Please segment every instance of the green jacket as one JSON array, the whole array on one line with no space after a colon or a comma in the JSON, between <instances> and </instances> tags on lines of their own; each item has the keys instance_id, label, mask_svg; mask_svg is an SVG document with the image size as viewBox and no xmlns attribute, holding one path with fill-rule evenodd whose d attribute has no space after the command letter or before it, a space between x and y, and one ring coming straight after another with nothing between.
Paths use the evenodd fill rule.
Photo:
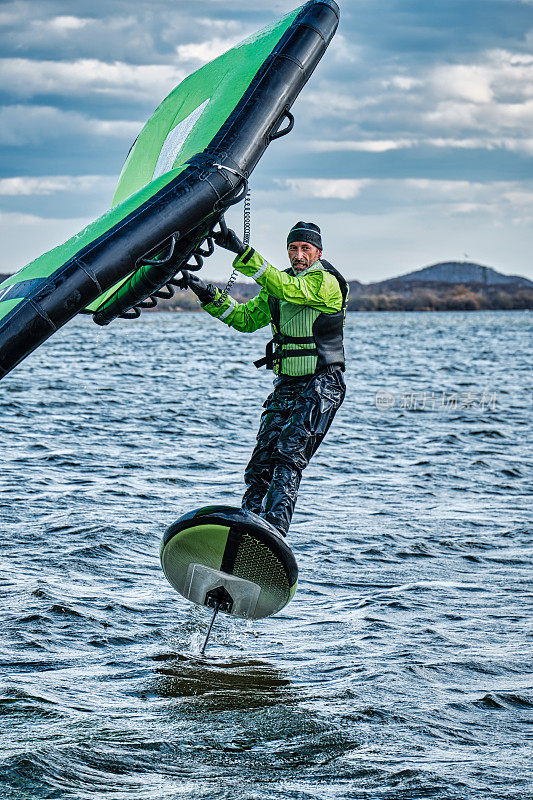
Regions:
<instances>
[{"instance_id":1,"label":"green jacket","mask_svg":"<svg viewBox=\"0 0 533 800\"><path fill-rule=\"evenodd\" d=\"M246 276L251 277L262 287L256 297L245 303L239 303L229 296L220 307L211 302L202 306L206 311L229 326L243 332L252 332L266 326L271 320L271 314L268 302L269 295L296 305L308 306L328 315L342 310L343 300L341 290L338 282L334 276L321 268L320 262L316 262L303 271L295 275L279 270L270 264L253 248L248 247L246 251L235 259L233 263L234 268ZM217 300L221 294L217 289Z\"/></svg>"}]
</instances>

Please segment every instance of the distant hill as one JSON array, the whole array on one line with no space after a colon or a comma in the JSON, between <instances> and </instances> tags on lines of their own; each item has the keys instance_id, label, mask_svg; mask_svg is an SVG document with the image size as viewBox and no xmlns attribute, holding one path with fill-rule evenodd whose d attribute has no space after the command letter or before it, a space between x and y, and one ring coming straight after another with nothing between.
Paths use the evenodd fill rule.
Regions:
<instances>
[{"instance_id":1,"label":"distant hill","mask_svg":"<svg viewBox=\"0 0 533 800\"><path fill-rule=\"evenodd\" d=\"M349 281L350 290L348 310L353 311L379 310L402 311L517 309L533 309L533 282L519 276L507 276L491 268L469 262L441 262L401 276L376 283L364 284L358 281ZM162 309L190 310L198 307L193 296L188 298L189 292L175 295L171 300L164 301L158 306ZM230 293L239 302L245 302L258 294L259 288L255 283L236 282ZM215 282L221 289L224 282Z\"/></svg>"},{"instance_id":2,"label":"distant hill","mask_svg":"<svg viewBox=\"0 0 533 800\"><path fill-rule=\"evenodd\" d=\"M533 309L533 282L521 276L505 275L489 267L470 262L441 262L391 279L370 284L350 283L349 310L362 311L369 310L422 311L445 310L494 310Z\"/></svg>"},{"instance_id":3,"label":"distant hill","mask_svg":"<svg viewBox=\"0 0 533 800\"><path fill-rule=\"evenodd\" d=\"M533 309L533 282L521 276L505 275L492 268L471 262L440 262L397 277L365 285L357 280L349 281L350 290L348 311L427 311L454 310L506 310ZM156 310L192 311L198 309L197 297L189 290L185 292L177 291L171 299L159 301ZM230 293L239 302L245 302L258 294L259 288L255 283L236 282ZM215 282L222 289L226 282ZM0 275L0 282L9 276Z\"/></svg>"},{"instance_id":4,"label":"distant hill","mask_svg":"<svg viewBox=\"0 0 533 800\"><path fill-rule=\"evenodd\" d=\"M533 288L533 282L521 276L509 276L498 272L493 268L466 261L464 262L440 262L388 280L373 285L383 286L408 282L413 282L434 283L432 282L455 284L475 283L490 286L501 284L516 284Z\"/></svg>"}]
</instances>

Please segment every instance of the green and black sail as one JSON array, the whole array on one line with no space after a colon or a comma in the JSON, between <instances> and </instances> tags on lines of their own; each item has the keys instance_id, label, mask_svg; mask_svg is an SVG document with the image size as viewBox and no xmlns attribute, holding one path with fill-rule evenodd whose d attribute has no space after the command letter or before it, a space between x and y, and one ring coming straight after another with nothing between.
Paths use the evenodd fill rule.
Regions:
<instances>
[{"instance_id":1,"label":"green and black sail","mask_svg":"<svg viewBox=\"0 0 533 800\"><path fill-rule=\"evenodd\" d=\"M243 196L247 179L271 140L291 128L289 109L325 51L338 26L339 10L334 0L312 0L257 33L189 76L163 101L141 131L124 164L111 209L71 239L30 263L0 285L0 379L67 321L80 312L92 312L96 322L103 325L133 306L147 304L193 256L196 270L210 250L200 248L226 209Z\"/></svg>"}]
</instances>

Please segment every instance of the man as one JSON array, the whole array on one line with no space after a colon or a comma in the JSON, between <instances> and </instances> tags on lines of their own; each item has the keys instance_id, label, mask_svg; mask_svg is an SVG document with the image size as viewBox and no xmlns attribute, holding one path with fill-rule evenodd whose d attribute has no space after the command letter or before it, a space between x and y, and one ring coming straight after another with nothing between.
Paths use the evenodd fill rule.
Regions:
<instances>
[{"instance_id":1,"label":"man","mask_svg":"<svg viewBox=\"0 0 533 800\"><path fill-rule=\"evenodd\" d=\"M270 323L275 337L267 346L266 356L254 364L274 369L274 390L265 403L256 445L244 475L247 488L242 501L242 508L263 516L285 536L291 521L303 470L323 439L345 395L344 370L343 329L348 285L344 279L322 256L321 232L317 225L300 221L288 232L287 251L291 266L286 272L276 269L252 248L242 243L233 230L225 228L214 236L217 244L235 253L234 268L246 276L252 277L261 287L259 294L247 303L240 304L230 297L223 297L218 289L193 275L186 275L184 283L196 293L204 310L240 332L252 332Z\"/></svg>"}]
</instances>

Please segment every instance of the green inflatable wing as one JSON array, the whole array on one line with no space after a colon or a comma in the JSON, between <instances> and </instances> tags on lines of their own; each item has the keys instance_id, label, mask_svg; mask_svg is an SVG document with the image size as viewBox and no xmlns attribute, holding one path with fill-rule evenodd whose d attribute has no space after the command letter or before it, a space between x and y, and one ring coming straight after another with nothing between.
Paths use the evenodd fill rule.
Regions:
<instances>
[{"instance_id":1,"label":"green inflatable wing","mask_svg":"<svg viewBox=\"0 0 533 800\"><path fill-rule=\"evenodd\" d=\"M270 142L292 129L293 120L289 109L323 55L337 28L340 10L334 0L312 0L246 40L189 76L164 100L146 124L131 149L121 173L111 209L71 239L30 263L0 285L0 379L54 332L78 313L92 313L96 323L103 325L118 316L138 316L141 308L155 305L158 297L172 295L174 276L182 269L199 269L213 248L210 234L226 209L245 195L249 175Z\"/></svg>"}]
</instances>

